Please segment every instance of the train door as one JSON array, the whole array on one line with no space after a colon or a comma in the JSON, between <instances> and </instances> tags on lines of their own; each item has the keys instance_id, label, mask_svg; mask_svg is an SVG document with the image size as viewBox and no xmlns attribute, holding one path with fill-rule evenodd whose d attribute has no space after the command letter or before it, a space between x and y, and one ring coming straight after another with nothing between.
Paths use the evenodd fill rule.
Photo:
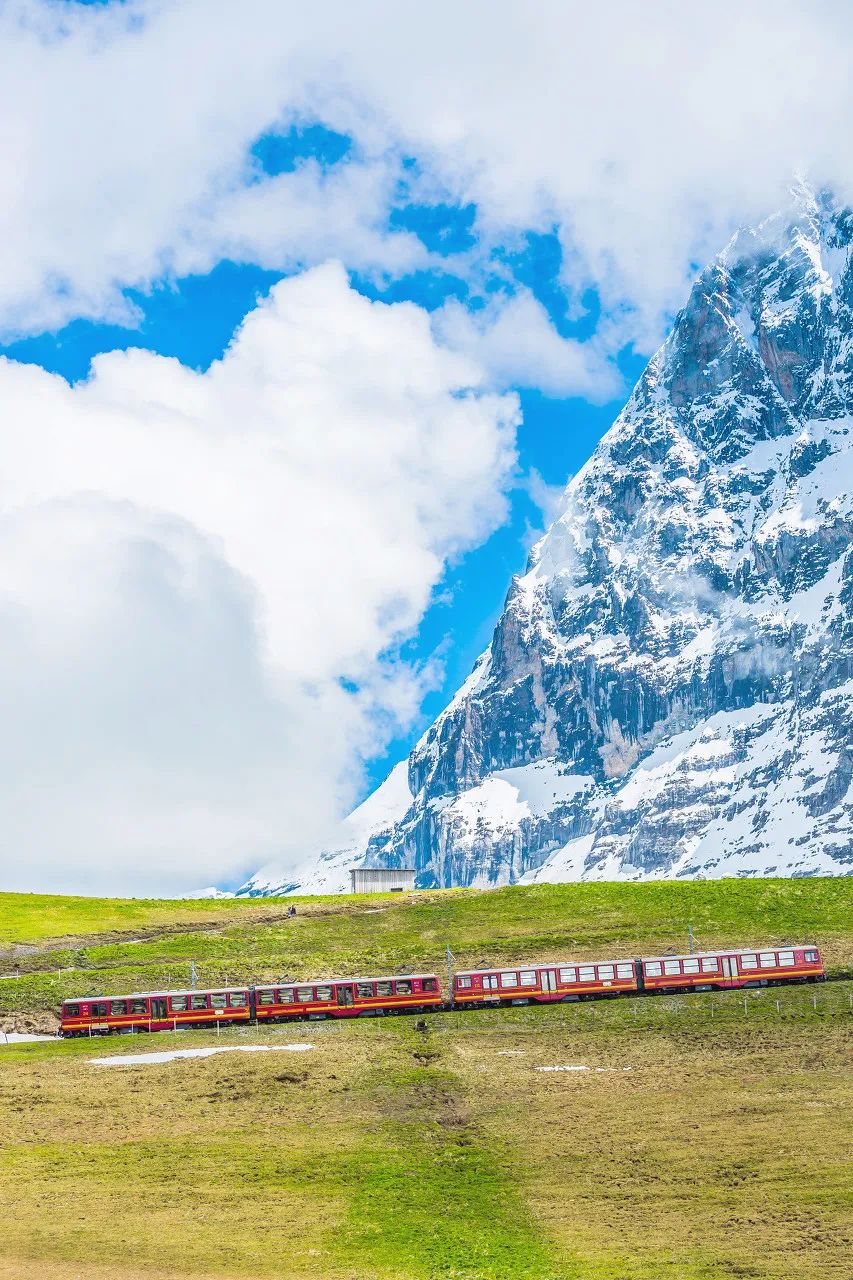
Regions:
<instances>
[{"instance_id":1,"label":"train door","mask_svg":"<svg viewBox=\"0 0 853 1280\"><path fill-rule=\"evenodd\" d=\"M739 976L737 961L736 957L730 957L726 956L722 958L722 970L724 978L731 980L737 980Z\"/></svg>"},{"instance_id":2,"label":"train door","mask_svg":"<svg viewBox=\"0 0 853 1280\"><path fill-rule=\"evenodd\" d=\"M555 970L543 970L539 972L542 992L555 992L557 989L557 975Z\"/></svg>"},{"instance_id":3,"label":"train door","mask_svg":"<svg viewBox=\"0 0 853 1280\"><path fill-rule=\"evenodd\" d=\"M168 1016L167 1011L167 1002L165 998L152 998L150 1002L150 1009L149 1018L150 1022L166 1021Z\"/></svg>"},{"instance_id":4,"label":"train door","mask_svg":"<svg viewBox=\"0 0 853 1280\"><path fill-rule=\"evenodd\" d=\"M487 974L483 976L483 990L487 993L493 991L497 991L499 983L498 982L498 976ZM493 998L486 994L485 999Z\"/></svg>"},{"instance_id":5,"label":"train door","mask_svg":"<svg viewBox=\"0 0 853 1280\"><path fill-rule=\"evenodd\" d=\"M337 984L337 1002L340 1007L350 1007L354 1005L354 989L352 984Z\"/></svg>"}]
</instances>

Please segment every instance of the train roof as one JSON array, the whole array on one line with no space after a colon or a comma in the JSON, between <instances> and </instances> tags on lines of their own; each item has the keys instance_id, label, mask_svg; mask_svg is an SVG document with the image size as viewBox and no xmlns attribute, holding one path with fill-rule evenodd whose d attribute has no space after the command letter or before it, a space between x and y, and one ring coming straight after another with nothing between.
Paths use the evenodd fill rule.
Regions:
<instances>
[{"instance_id":1,"label":"train roof","mask_svg":"<svg viewBox=\"0 0 853 1280\"><path fill-rule=\"evenodd\" d=\"M160 989L150 991L99 993L66 998L62 1003L66 1004L106 1000L133 999L155 997L214 994L222 992L247 991L251 990L251 984L242 984L238 983L211 987L199 987L184 990Z\"/></svg>"},{"instance_id":2,"label":"train roof","mask_svg":"<svg viewBox=\"0 0 853 1280\"><path fill-rule=\"evenodd\" d=\"M342 983L374 982L434 978L438 978L436 973L398 973L387 975L364 975L353 977L334 977L281 980L269 983L255 984L255 988L259 990L275 988L285 986L331 985Z\"/></svg>"},{"instance_id":3,"label":"train roof","mask_svg":"<svg viewBox=\"0 0 853 1280\"><path fill-rule=\"evenodd\" d=\"M679 960L709 958L714 957L752 955L765 951L818 949L815 943L774 943L755 946L741 949L725 948L714 950L697 951L690 953L669 953L642 957L643 963L651 961Z\"/></svg>"},{"instance_id":4,"label":"train roof","mask_svg":"<svg viewBox=\"0 0 853 1280\"><path fill-rule=\"evenodd\" d=\"M634 963L633 958L623 957L588 960L572 960L521 962L510 963L484 968L469 970L460 969L455 971L455 976L477 976L494 973L518 971L522 969L542 969L599 965Z\"/></svg>"}]
</instances>

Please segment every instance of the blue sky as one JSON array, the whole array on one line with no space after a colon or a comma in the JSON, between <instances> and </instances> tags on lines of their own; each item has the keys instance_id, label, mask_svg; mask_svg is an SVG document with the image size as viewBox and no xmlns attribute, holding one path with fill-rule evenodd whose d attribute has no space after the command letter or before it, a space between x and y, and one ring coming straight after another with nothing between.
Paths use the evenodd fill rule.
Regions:
<instances>
[{"instance_id":1,"label":"blue sky","mask_svg":"<svg viewBox=\"0 0 853 1280\"><path fill-rule=\"evenodd\" d=\"M380 782L457 690L490 637L512 576L523 568L530 543L545 521L543 512L530 495L530 478L533 471L548 486L562 486L583 464L620 409L646 358L626 348L617 356L626 391L599 404L577 396L554 397L530 387L517 387L523 418L517 435L518 469L509 497L509 518L484 543L451 562L415 634L402 645L403 657L418 666L437 656L443 679L428 691L413 726L391 738L385 749L366 761L365 793ZM87 378L97 353L140 346L203 372L221 356L243 318L285 273L224 260L206 274L164 281L147 290L124 290L137 315L134 328L77 319L55 331L36 334L0 346L0 353L16 361L33 363L73 383ZM477 246L475 205L415 203L401 182L397 204L389 211L388 227L414 233L440 262L428 269L379 282L352 271L351 285L368 298L388 302L410 301L431 312L452 296L476 314L493 292L510 293L523 285L537 297L559 335L584 341L593 335L601 312L595 291L587 290L580 299L571 299L560 280L562 251L556 234L531 231L514 236L512 246L492 246L485 269L478 267L476 285L465 278L463 256ZM274 177L312 161L327 169L347 161L353 140L315 123L261 136L251 150L260 171ZM576 319L568 318L572 306L580 308ZM414 161L405 163L404 171L415 172Z\"/></svg>"},{"instance_id":2,"label":"blue sky","mask_svg":"<svg viewBox=\"0 0 853 1280\"><path fill-rule=\"evenodd\" d=\"M407 750L471 670L557 488L586 461L682 303L695 275L738 227L782 205L793 170L850 191L850 6L757 3L710 8L585 6L542 0L533 24L522 5L437 0L427 9L374 0L369 21L347 0L312 8L287 0L134 0L85 3L31 0L0 7L0 427L4 465L0 473L0 886L85 892L179 893L212 883L233 885L273 862L283 875L339 838L338 822Z\"/></svg>"}]
</instances>

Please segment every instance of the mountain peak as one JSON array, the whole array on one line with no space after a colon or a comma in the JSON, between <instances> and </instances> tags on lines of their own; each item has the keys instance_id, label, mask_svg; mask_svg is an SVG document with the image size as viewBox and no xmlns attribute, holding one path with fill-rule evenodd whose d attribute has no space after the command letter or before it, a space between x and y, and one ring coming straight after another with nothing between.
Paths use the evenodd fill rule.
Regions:
<instances>
[{"instance_id":1,"label":"mountain peak","mask_svg":"<svg viewBox=\"0 0 853 1280\"><path fill-rule=\"evenodd\" d=\"M784 211L738 233L701 275L615 423L566 491L564 509L531 553L526 572L514 579L488 650L453 701L408 758L406 795L347 847L346 858L414 862L420 885L495 884L519 880L703 875L812 874L853 870L853 446L853 275L849 265L852 216L828 194L798 182Z\"/></svg>"}]
</instances>

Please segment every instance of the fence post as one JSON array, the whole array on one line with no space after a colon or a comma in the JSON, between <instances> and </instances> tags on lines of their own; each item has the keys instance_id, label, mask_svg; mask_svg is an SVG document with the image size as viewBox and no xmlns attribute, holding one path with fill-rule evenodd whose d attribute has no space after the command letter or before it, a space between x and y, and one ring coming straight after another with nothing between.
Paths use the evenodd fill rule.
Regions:
<instances>
[{"instance_id":1,"label":"fence post","mask_svg":"<svg viewBox=\"0 0 853 1280\"><path fill-rule=\"evenodd\" d=\"M744 994L744 1011L746 1017L748 1014L748 997Z\"/></svg>"}]
</instances>

